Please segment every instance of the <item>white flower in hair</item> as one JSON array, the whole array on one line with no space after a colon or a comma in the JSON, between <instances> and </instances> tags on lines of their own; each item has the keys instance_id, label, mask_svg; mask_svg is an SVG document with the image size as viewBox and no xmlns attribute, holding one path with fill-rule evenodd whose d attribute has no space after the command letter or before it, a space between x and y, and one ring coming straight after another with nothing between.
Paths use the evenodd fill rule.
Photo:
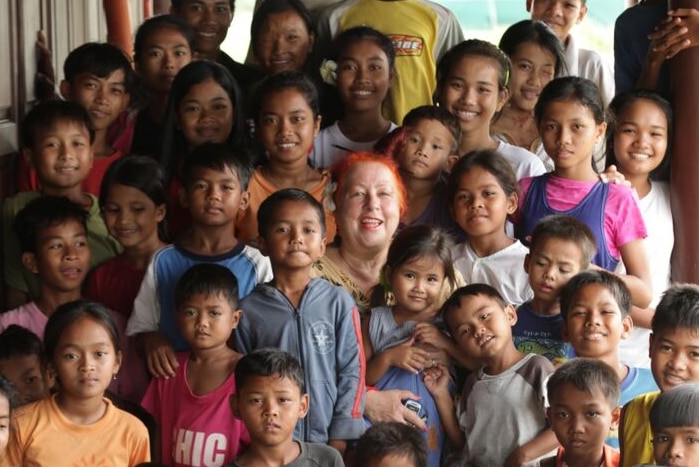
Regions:
<instances>
[{"instance_id":1,"label":"white flower in hair","mask_svg":"<svg viewBox=\"0 0 699 467\"><path fill-rule=\"evenodd\" d=\"M337 78L337 64L335 61L326 59L322 63L320 67L320 75L324 82L330 85L335 85Z\"/></svg>"},{"instance_id":2,"label":"white flower in hair","mask_svg":"<svg viewBox=\"0 0 699 467\"><path fill-rule=\"evenodd\" d=\"M322 202L324 206L328 211L333 212L337 209L333 197L335 192L337 188L337 183L331 181L326 184L323 191L322 198Z\"/></svg>"}]
</instances>

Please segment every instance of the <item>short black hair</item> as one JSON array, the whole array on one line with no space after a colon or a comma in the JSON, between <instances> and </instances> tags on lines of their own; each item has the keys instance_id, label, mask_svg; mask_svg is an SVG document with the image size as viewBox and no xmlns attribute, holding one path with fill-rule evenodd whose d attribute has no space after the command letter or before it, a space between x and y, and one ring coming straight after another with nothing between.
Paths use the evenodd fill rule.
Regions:
<instances>
[{"instance_id":1,"label":"short black hair","mask_svg":"<svg viewBox=\"0 0 699 467\"><path fill-rule=\"evenodd\" d=\"M0 333L0 360L5 360L16 357L35 356L38 358L40 363L44 363L44 358L42 342L38 336L30 330L24 327L14 324L12 324Z\"/></svg>"},{"instance_id":2,"label":"short black hair","mask_svg":"<svg viewBox=\"0 0 699 467\"><path fill-rule=\"evenodd\" d=\"M77 102L54 99L41 102L31 109L24 118L21 125L21 143L24 148L33 149L34 145L39 134L51 130L60 122L70 122L86 129L89 135L90 145L94 142L95 134L90 116L87 110Z\"/></svg>"},{"instance_id":3,"label":"short black hair","mask_svg":"<svg viewBox=\"0 0 699 467\"><path fill-rule=\"evenodd\" d=\"M658 333L667 330L682 328L694 331L699 331L699 286L692 284L674 284L664 292L656 308L651 324L652 333Z\"/></svg>"},{"instance_id":4,"label":"short black hair","mask_svg":"<svg viewBox=\"0 0 699 467\"><path fill-rule=\"evenodd\" d=\"M617 372L607 364L597 359L583 358L574 358L557 368L547 381L547 392L550 404L554 405L560 388L567 383L571 384L580 391L592 394L594 390L599 390L605 398L611 409L615 409L619 404L620 390Z\"/></svg>"},{"instance_id":5,"label":"short black hair","mask_svg":"<svg viewBox=\"0 0 699 467\"><path fill-rule=\"evenodd\" d=\"M88 214L86 210L66 197L50 196L41 196L29 202L17 215L14 220L14 229L17 235L22 253L36 253L37 241L40 232L45 229L71 221L79 223L84 229L87 235L87 222Z\"/></svg>"},{"instance_id":6,"label":"short black hair","mask_svg":"<svg viewBox=\"0 0 699 467\"><path fill-rule=\"evenodd\" d=\"M556 35L547 24L541 21L526 19L514 24L507 29L501 37L499 44L499 48L511 58L517 51L518 47L525 43L532 43L537 45L542 49L551 53L555 59L554 72L554 76L560 76L567 73L567 68L565 58L565 54L561 42Z\"/></svg>"},{"instance_id":7,"label":"short black hair","mask_svg":"<svg viewBox=\"0 0 699 467\"><path fill-rule=\"evenodd\" d=\"M486 171L495 177L498 183L508 197L514 194L519 195L519 186L516 175L512 166L498 151L490 149L483 149L481 150L474 150L469 152L458 160L451 170L449 176L447 184L447 194L449 203L453 203L460 184L462 176L474 169L478 168Z\"/></svg>"},{"instance_id":8,"label":"short black hair","mask_svg":"<svg viewBox=\"0 0 699 467\"><path fill-rule=\"evenodd\" d=\"M403 119L403 127L410 127L414 126L419 122L425 120L431 120L436 121L443 125L450 133L453 139L451 150L452 155L456 153L461 139L462 132L459 120L452 114L443 107L432 105L425 105L414 108L407 113Z\"/></svg>"},{"instance_id":9,"label":"short black hair","mask_svg":"<svg viewBox=\"0 0 699 467\"><path fill-rule=\"evenodd\" d=\"M581 267L586 270L596 253L596 242L595 237L587 225L576 218L568 215L557 214L544 217L536 224L532 232L529 251L533 254L547 239L558 239L573 243L581 250L582 256L582 262Z\"/></svg>"},{"instance_id":10,"label":"short black hair","mask_svg":"<svg viewBox=\"0 0 699 467\"><path fill-rule=\"evenodd\" d=\"M396 56L395 48L390 38L381 32L368 26L357 26L344 30L335 36L332 43L329 58L336 61L343 59L343 53L347 47L364 41L373 41L386 55L390 69L394 69Z\"/></svg>"},{"instance_id":11,"label":"short black hair","mask_svg":"<svg viewBox=\"0 0 699 467\"><path fill-rule=\"evenodd\" d=\"M314 119L320 115L320 108L318 92L312 81L303 72L297 71L283 71L268 76L261 82L255 91L253 100L255 104L254 108L259 112L255 116L256 120L259 121L261 108L270 95L279 92L289 89L295 90L301 94L312 111ZM271 0L265 0L264 5Z\"/></svg>"},{"instance_id":12,"label":"short black hair","mask_svg":"<svg viewBox=\"0 0 699 467\"><path fill-rule=\"evenodd\" d=\"M693 382L688 382L672 388L661 393L651 407L649 418L652 431L655 434L664 429L678 427L699 427L699 383Z\"/></svg>"},{"instance_id":13,"label":"short black hair","mask_svg":"<svg viewBox=\"0 0 699 467\"><path fill-rule=\"evenodd\" d=\"M76 77L80 74L85 73L89 73L100 78L106 78L116 71L121 70L124 74L124 85L127 93L131 93L135 76L131 64L129 57L118 47L112 44L106 43L88 42L74 49L70 52L65 60L63 67L65 79L72 85Z\"/></svg>"},{"instance_id":14,"label":"short black hair","mask_svg":"<svg viewBox=\"0 0 699 467\"><path fill-rule=\"evenodd\" d=\"M383 422L372 425L359 439L356 448L356 465L364 466L373 461L378 461L388 456L393 456L406 459L410 463L404 467L427 467L427 447L425 439L419 431L413 427L400 422Z\"/></svg>"},{"instance_id":15,"label":"short black hair","mask_svg":"<svg viewBox=\"0 0 699 467\"><path fill-rule=\"evenodd\" d=\"M446 300L442 307L442 315L445 323L451 334L454 335L454 329L451 328L451 324L449 319L452 311L460 307L461 302L463 298L468 297L484 296L493 300L504 310L508 305L498 290L488 284L480 283L474 283L459 288L453 292L451 296Z\"/></svg>"},{"instance_id":16,"label":"short black hair","mask_svg":"<svg viewBox=\"0 0 699 467\"><path fill-rule=\"evenodd\" d=\"M227 168L231 169L237 176L243 192L248 189L248 186L253 170L252 162L253 158L249 150L243 146L232 146L225 143L204 143L185 156L182 168L182 182L184 187L187 188L193 183L193 171L196 169L209 169L219 171L223 171Z\"/></svg>"},{"instance_id":17,"label":"short black hair","mask_svg":"<svg viewBox=\"0 0 699 467\"><path fill-rule=\"evenodd\" d=\"M195 48L195 32L183 18L177 15L165 14L152 17L147 19L138 27L135 38L134 45L134 61L139 62L142 57L144 47L146 42L151 34L162 29L173 29L180 33L186 40L191 51L194 52Z\"/></svg>"},{"instance_id":18,"label":"short black hair","mask_svg":"<svg viewBox=\"0 0 699 467\"><path fill-rule=\"evenodd\" d=\"M316 211L321 228L321 235L325 236L326 223L324 209L321 203L308 193L303 190L295 188L286 188L277 191L265 199L261 204L258 210L257 217L259 237L266 238L273 223L278 216L278 210L280 205L286 201L304 203L311 207Z\"/></svg>"},{"instance_id":19,"label":"short black hair","mask_svg":"<svg viewBox=\"0 0 699 467\"><path fill-rule=\"evenodd\" d=\"M537 126L541 124L545 112L548 105L553 102L566 101L573 101L578 103L589 110L598 125L605 122L605 109L599 88L594 82L588 79L575 76L564 76L566 77L555 78L544 87L535 106L534 112Z\"/></svg>"},{"instance_id":20,"label":"short black hair","mask_svg":"<svg viewBox=\"0 0 699 467\"><path fill-rule=\"evenodd\" d=\"M580 273L573 277L569 281L563 288L560 295L560 309L564 320L567 320L568 314L573 305L573 301L577 292L583 287L594 284L599 284L608 290L615 299L620 310L622 318L629 316L631 309L631 298L629 290L622 280L613 274L603 270L587 270Z\"/></svg>"},{"instance_id":21,"label":"short black hair","mask_svg":"<svg viewBox=\"0 0 699 467\"><path fill-rule=\"evenodd\" d=\"M189 268L181 277L178 281L175 290L175 298L176 308L180 307L193 296L197 294L202 294L206 296L213 296L222 295L229 304L233 311L238 310L239 291L238 280L231 270L221 265L212 263L200 263Z\"/></svg>"},{"instance_id":22,"label":"short black hair","mask_svg":"<svg viewBox=\"0 0 699 467\"><path fill-rule=\"evenodd\" d=\"M250 378L255 376L287 378L299 387L300 392L304 394L304 371L298 359L288 352L274 348L260 348L246 355L239 360L235 368L235 378L236 392L240 393Z\"/></svg>"}]
</instances>

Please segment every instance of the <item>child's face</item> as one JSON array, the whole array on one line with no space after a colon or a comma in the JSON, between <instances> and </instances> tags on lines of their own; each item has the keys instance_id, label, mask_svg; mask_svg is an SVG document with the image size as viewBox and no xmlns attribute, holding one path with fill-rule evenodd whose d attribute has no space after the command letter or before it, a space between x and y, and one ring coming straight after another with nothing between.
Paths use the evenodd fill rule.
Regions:
<instances>
[{"instance_id":1,"label":"child's face","mask_svg":"<svg viewBox=\"0 0 699 467\"><path fill-rule=\"evenodd\" d=\"M291 10L270 14L261 26L254 46L257 58L266 74L273 74L283 71L302 70L313 48L315 36L309 32L303 19L296 11Z\"/></svg>"},{"instance_id":2,"label":"child's face","mask_svg":"<svg viewBox=\"0 0 699 467\"><path fill-rule=\"evenodd\" d=\"M668 427L654 433L653 442L653 447L654 459L658 465L671 466L684 466L686 467L699 465L699 426L692 426L688 427Z\"/></svg>"},{"instance_id":3,"label":"child's face","mask_svg":"<svg viewBox=\"0 0 699 467\"><path fill-rule=\"evenodd\" d=\"M449 158L452 154L452 149L455 143L452 134L443 124L436 120L422 119L413 126L405 127L405 142L398 161L402 172L409 174L410 178L425 180L436 180L447 170Z\"/></svg>"},{"instance_id":4,"label":"child's face","mask_svg":"<svg viewBox=\"0 0 699 467\"><path fill-rule=\"evenodd\" d=\"M565 41L574 25L580 23L584 18L587 12L587 6L583 6L583 0L534 0L531 10L531 19L543 21L551 28L561 41Z\"/></svg>"},{"instance_id":5,"label":"child's face","mask_svg":"<svg viewBox=\"0 0 699 467\"><path fill-rule=\"evenodd\" d=\"M59 397L65 399L69 398L74 401L85 401L103 397L104 392L118 372L121 364L121 353L116 350L110 334L103 324L90 317L84 316L79 319L64 329L58 341L52 363L61 389Z\"/></svg>"},{"instance_id":6,"label":"child's face","mask_svg":"<svg viewBox=\"0 0 699 467\"><path fill-rule=\"evenodd\" d=\"M295 201L285 201L278 206L274 213L275 219L270 223L269 231L260 236L259 241L260 250L269 257L275 269L296 270L305 270L325 253L325 238L317 211L307 203Z\"/></svg>"},{"instance_id":7,"label":"child's face","mask_svg":"<svg viewBox=\"0 0 699 467\"><path fill-rule=\"evenodd\" d=\"M628 105L618 117L614 137L614 152L620 171L628 176L642 176L647 177L649 173L659 166L663 160L667 148L668 124L666 116L658 106L646 99L636 99Z\"/></svg>"},{"instance_id":8,"label":"child's face","mask_svg":"<svg viewBox=\"0 0 699 467\"><path fill-rule=\"evenodd\" d=\"M210 142L215 143L225 143L233 128L235 116L235 109L227 92L212 77L191 87L179 103L178 112L178 123L189 148L192 149L204 143Z\"/></svg>"},{"instance_id":9,"label":"child's face","mask_svg":"<svg viewBox=\"0 0 699 467\"><path fill-rule=\"evenodd\" d=\"M429 256L420 256L403 263L390 273L390 284L400 311L413 315L425 314L425 317L430 317L439 307L442 288L444 284L444 266L437 258Z\"/></svg>"},{"instance_id":10,"label":"child's face","mask_svg":"<svg viewBox=\"0 0 699 467\"><path fill-rule=\"evenodd\" d=\"M554 162L557 172L562 174L569 173L573 174L578 171L591 169L591 159L596 142L602 138L606 129L606 123L597 124L592 113L589 108L574 100L551 101L545 106L539 126L539 130L544 148Z\"/></svg>"},{"instance_id":11,"label":"child's face","mask_svg":"<svg viewBox=\"0 0 699 467\"><path fill-rule=\"evenodd\" d=\"M494 59L482 56L468 55L459 60L452 68L438 91L439 101L447 110L458 118L463 132L468 134L478 130L488 129L492 118L496 112L501 110L506 100L507 91L499 89L499 80L500 66Z\"/></svg>"},{"instance_id":12,"label":"child's face","mask_svg":"<svg viewBox=\"0 0 699 467\"><path fill-rule=\"evenodd\" d=\"M136 188L116 183L110 186L107 195L105 204L102 209L104 221L111 235L125 248L136 248L140 246L147 246L158 242L158 223L164 219L166 210L165 205L158 206L143 192Z\"/></svg>"},{"instance_id":13,"label":"child's face","mask_svg":"<svg viewBox=\"0 0 699 467\"><path fill-rule=\"evenodd\" d=\"M381 47L373 40L364 40L348 45L344 50L337 63L337 90L346 110L356 111L356 112L380 108L388 92L392 79L392 71L387 56Z\"/></svg>"},{"instance_id":14,"label":"child's face","mask_svg":"<svg viewBox=\"0 0 699 467\"><path fill-rule=\"evenodd\" d=\"M192 183L180 191L180 199L183 206L188 209L194 224L213 227L225 225L235 221L239 213L247 208L249 196L248 192L243 190L236 172L227 165L223 171L200 167L194 169L192 175Z\"/></svg>"},{"instance_id":15,"label":"child's face","mask_svg":"<svg viewBox=\"0 0 699 467\"><path fill-rule=\"evenodd\" d=\"M9 440L10 422L10 404L8 398L4 394L0 394L0 460L4 459L4 454Z\"/></svg>"},{"instance_id":16,"label":"child's face","mask_svg":"<svg viewBox=\"0 0 699 467\"><path fill-rule=\"evenodd\" d=\"M184 339L195 352L219 347L225 347L233 330L237 326L240 316L240 310L233 309L230 304L222 294L194 294L177 308L177 322L179 331Z\"/></svg>"},{"instance_id":17,"label":"child's face","mask_svg":"<svg viewBox=\"0 0 699 467\"><path fill-rule=\"evenodd\" d=\"M576 243L562 238L549 237L544 239L526 256L524 266L529 278L529 283L537 299L546 302L553 302L558 300L561 290L571 278L582 270L583 253Z\"/></svg>"},{"instance_id":18,"label":"child's face","mask_svg":"<svg viewBox=\"0 0 699 467\"><path fill-rule=\"evenodd\" d=\"M534 42L525 42L517 46L514 54L510 57L513 65L513 73L509 87L511 91L510 105L522 111L533 112L541 91L555 76L556 59L553 53Z\"/></svg>"},{"instance_id":19,"label":"child's face","mask_svg":"<svg viewBox=\"0 0 699 467\"><path fill-rule=\"evenodd\" d=\"M605 440L609 435L610 430L615 430L618 426L620 415L620 407L612 407L599 388L594 389L592 393L580 390L570 383L565 383L558 389L556 395L551 395L551 405L547 410L547 414L558 441L565 449L565 456L570 459L588 459L592 461L599 462Z\"/></svg>"},{"instance_id":20,"label":"child's face","mask_svg":"<svg viewBox=\"0 0 699 467\"><path fill-rule=\"evenodd\" d=\"M95 131L106 130L128 106L130 100L130 96L125 86L125 74L123 70L116 70L106 77L101 78L89 73L78 74L71 83L63 82L62 91L65 98L78 103L88 111Z\"/></svg>"},{"instance_id":21,"label":"child's face","mask_svg":"<svg viewBox=\"0 0 699 467\"><path fill-rule=\"evenodd\" d=\"M83 125L71 121L59 120L53 126L45 131L37 132L32 146L28 154L32 165L36 170L38 178L45 189L62 190L79 187L88 175L92 166L93 160L92 146L88 129Z\"/></svg>"},{"instance_id":22,"label":"child's face","mask_svg":"<svg viewBox=\"0 0 699 467\"><path fill-rule=\"evenodd\" d=\"M43 286L49 290L61 292L70 292L79 290L89 269L90 261L90 252L85 229L77 220L68 220L61 223L47 227L37 232L37 238L36 253L23 253L23 262L25 267L34 274L38 274Z\"/></svg>"},{"instance_id":23,"label":"child's face","mask_svg":"<svg viewBox=\"0 0 699 467\"><path fill-rule=\"evenodd\" d=\"M218 52L220 45L226 37L228 29L232 21L234 12L231 9L229 0L182 0L179 10L173 12L184 19L195 32L196 51L206 56L215 56Z\"/></svg>"},{"instance_id":24,"label":"child's face","mask_svg":"<svg viewBox=\"0 0 699 467\"><path fill-rule=\"evenodd\" d=\"M319 133L321 117L315 117L311 108L303 95L295 89L287 88L273 93L265 98L259 111L259 139L266 152L270 163L282 166L292 164L306 164L315 136Z\"/></svg>"},{"instance_id":25,"label":"child's face","mask_svg":"<svg viewBox=\"0 0 699 467\"><path fill-rule=\"evenodd\" d=\"M499 180L491 173L480 167L474 167L462 174L459 180L459 184L451 204L452 215L455 221L463 230L467 232L470 238L503 234L507 216L515 212L517 205L517 194L507 195L501 186Z\"/></svg>"},{"instance_id":26,"label":"child's face","mask_svg":"<svg viewBox=\"0 0 699 467\"><path fill-rule=\"evenodd\" d=\"M651 335L650 344L651 369L655 380L661 391L666 391L685 382L699 382L699 332L688 328L670 328L661 330Z\"/></svg>"},{"instance_id":27,"label":"child's face","mask_svg":"<svg viewBox=\"0 0 699 467\"><path fill-rule=\"evenodd\" d=\"M449 328L462 349L470 356L486 363L502 355L508 347L513 347L512 338L512 327L518 320L513 306L508 305L503 308L496 300L484 295L462 297L458 307L449 311L448 316Z\"/></svg>"},{"instance_id":28,"label":"child's face","mask_svg":"<svg viewBox=\"0 0 699 467\"><path fill-rule=\"evenodd\" d=\"M276 376L248 376L245 383L238 393L232 397L232 406L234 414L242 420L248 431L253 442L270 448L291 442L294 429L299 419L304 418L308 409L308 394L301 395L301 389L292 379Z\"/></svg>"},{"instance_id":29,"label":"child's face","mask_svg":"<svg viewBox=\"0 0 699 467\"><path fill-rule=\"evenodd\" d=\"M575 293L563 327L564 338L571 344L578 356L590 358L600 358L618 354L618 346L621 340L627 338L632 329L632 322L629 316L623 318L618 304L613 294L604 285L595 283L582 286Z\"/></svg>"},{"instance_id":30,"label":"child's face","mask_svg":"<svg viewBox=\"0 0 699 467\"><path fill-rule=\"evenodd\" d=\"M49 392L49 388L43 374L40 361L38 355L19 355L0 360L0 373L9 380L22 398L22 403L28 403L36 401L48 396Z\"/></svg>"},{"instance_id":31,"label":"child's face","mask_svg":"<svg viewBox=\"0 0 699 467\"><path fill-rule=\"evenodd\" d=\"M167 95L171 89L172 83L179 70L192 61L192 51L186 38L176 29L172 27L163 27L151 33L145 40L136 68L140 76L151 93L162 95Z\"/></svg>"}]
</instances>

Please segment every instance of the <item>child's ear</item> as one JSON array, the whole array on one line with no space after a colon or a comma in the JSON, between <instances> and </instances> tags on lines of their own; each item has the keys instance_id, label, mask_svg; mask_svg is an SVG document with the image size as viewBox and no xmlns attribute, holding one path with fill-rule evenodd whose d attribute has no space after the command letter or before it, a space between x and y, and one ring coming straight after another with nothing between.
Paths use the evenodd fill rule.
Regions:
<instances>
[{"instance_id":1,"label":"child's ear","mask_svg":"<svg viewBox=\"0 0 699 467\"><path fill-rule=\"evenodd\" d=\"M237 328L238 325L242 314L242 310L238 308L238 310L233 311L232 322L232 330Z\"/></svg>"},{"instance_id":2,"label":"child's ear","mask_svg":"<svg viewBox=\"0 0 699 467\"><path fill-rule=\"evenodd\" d=\"M155 216L156 222L159 223L164 220L165 217L167 212L167 208L165 204L156 207Z\"/></svg>"},{"instance_id":3,"label":"child's ear","mask_svg":"<svg viewBox=\"0 0 699 467\"><path fill-rule=\"evenodd\" d=\"M516 324L517 320L517 314L514 306L510 304L508 304L504 309L508 322L510 326L514 326Z\"/></svg>"},{"instance_id":4,"label":"child's ear","mask_svg":"<svg viewBox=\"0 0 699 467\"><path fill-rule=\"evenodd\" d=\"M249 191L246 190L241 192L239 209L241 212L246 210L248 208L249 204L250 195Z\"/></svg>"},{"instance_id":5,"label":"child's ear","mask_svg":"<svg viewBox=\"0 0 699 467\"><path fill-rule=\"evenodd\" d=\"M446 171L450 173L454 165L458 162L459 158L458 154L452 154L447 157Z\"/></svg>"},{"instance_id":6,"label":"child's ear","mask_svg":"<svg viewBox=\"0 0 699 467\"><path fill-rule=\"evenodd\" d=\"M65 80L62 80L59 87L60 93L63 98L67 100L70 100L71 96L71 86L70 82L64 79Z\"/></svg>"},{"instance_id":7,"label":"child's ear","mask_svg":"<svg viewBox=\"0 0 699 467\"><path fill-rule=\"evenodd\" d=\"M236 418L240 419L240 412L238 406L239 401L238 396L237 394L231 394L229 397L229 404L231 411Z\"/></svg>"},{"instance_id":8,"label":"child's ear","mask_svg":"<svg viewBox=\"0 0 699 467\"><path fill-rule=\"evenodd\" d=\"M610 429L613 431L617 430L619 426L621 418L621 407L616 406L612 412L612 417Z\"/></svg>"},{"instance_id":9,"label":"child's ear","mask_svg":"<svg viewBox=\"0 0 699 467\"><path fill-rule=\"evenodd\" d=\"M314 124L314 138L317 136L320 130L320 128L322 120L322 115L319 114L316 118Z\"/></svg>"},{"instance_id":10,"label":"child's ear","mask_svg":"<svg viewBox=\"0 0 699 467\"><path fill-rule=\"evenodd\" d=\"M597 126L597 133L595 143L598 143L600 139L605 137L607 126L607 122L603 122L598 125Z\"/></svg>"},{"instance_id":11,"label":"child's ear","mask_svg":"<svg viewBox=\"0 0 699 467\"><path fill-rule=\"evenodd\" d=\"M631 334L633 327L633 322L631 316L627 316L622 319L622 329L621 336L620 334L621 339L627 339Z\"/></svg>"},{"instance_id":12,"label":"child's ear","mask_svg":"<svg viewBox=\"0 0 699 467\"><path fill-rule=\"evenodd\" d=\"M503 88L505 89L500 90L498 94L498 103L496 109L496 113L502 111L503 108L509 99L510 94L508 88Z\"/></svg>"},{"instance_id":13,"label":"child's ear","mask_svg":"<svg viewBox=\"0 0 699 467\"><path fill-rule=\"evenodd\" d=\"M35 253L28 252L24 252L21 257L24 268L33 274L38 274L38 262Z\"/></svg>"},{"instance_id":14,"label":"child's ear","mask_svg":"<svg viewBox=\"0 0 699 467\"><path fill-rule=\"evenodd\" d=\"M113 374L114 379L116 379L118 373L121 367L123 359L123 355L122 351L118 351L116 354L115 359L115 364Z\"/></svg>"},{"instance_id":15,"label":"child's ear","mask_svg":"<svg viewBox=\"0 0 699 467\"><path fill-rule=\"evenodd\" d=\"M300 401L299 414L299 418L305 418L306 415L308 411L309 405L309 395L304 393L301 397Z\"/></svg>"},{"instance_id":16,"label":"child's ear","mask_svg":"<svg viewBox=\"0 0 699 467\"><path fill-rule=\"evenodd\" d=\"M507 214L510 215L514 214L517 208L518 204L518 195L515 193L513 193L508 196L507 205Z\"/></svg>"},{"instance_id":17,"label":"child's ear","mask_svg":"<svg viewBox=\"0 0 699 467\"><path fill-rule=\"evenodd\" d=\"M584 19L588 10L588 9L587 5L583 5L580 10L580 11L576 20L576 24L577 24L581 23Z\"/></svg>"}]
</instances>

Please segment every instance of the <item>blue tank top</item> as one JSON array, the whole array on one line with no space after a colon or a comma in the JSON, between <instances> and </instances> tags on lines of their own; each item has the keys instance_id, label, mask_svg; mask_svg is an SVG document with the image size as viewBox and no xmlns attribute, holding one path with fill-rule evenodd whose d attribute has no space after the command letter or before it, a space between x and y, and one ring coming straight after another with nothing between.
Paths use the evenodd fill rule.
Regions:
<instances>
[{"instance_id":1,"label":"blue tank top","mask_svg":"<svg viewBox=\"0 0 699 467\"><path fill-rule=\"evenodd\" d=\"M597 252L592 261L595 264L609 271L614 271L619 261L618 257L614 258L608 249L604 227L604 214L610 185L598 181L578 205L567 211L558 211L551 208L546 197L546 186L548 182L549 175L534 177L527 193L521 216L521 222L517 229L516 235L525 245L529 246L529 242L524 239L530 235L538 221L547 215L562 214L574 217L587 225L595 236Z\"/></svg>"}]
</instances>

